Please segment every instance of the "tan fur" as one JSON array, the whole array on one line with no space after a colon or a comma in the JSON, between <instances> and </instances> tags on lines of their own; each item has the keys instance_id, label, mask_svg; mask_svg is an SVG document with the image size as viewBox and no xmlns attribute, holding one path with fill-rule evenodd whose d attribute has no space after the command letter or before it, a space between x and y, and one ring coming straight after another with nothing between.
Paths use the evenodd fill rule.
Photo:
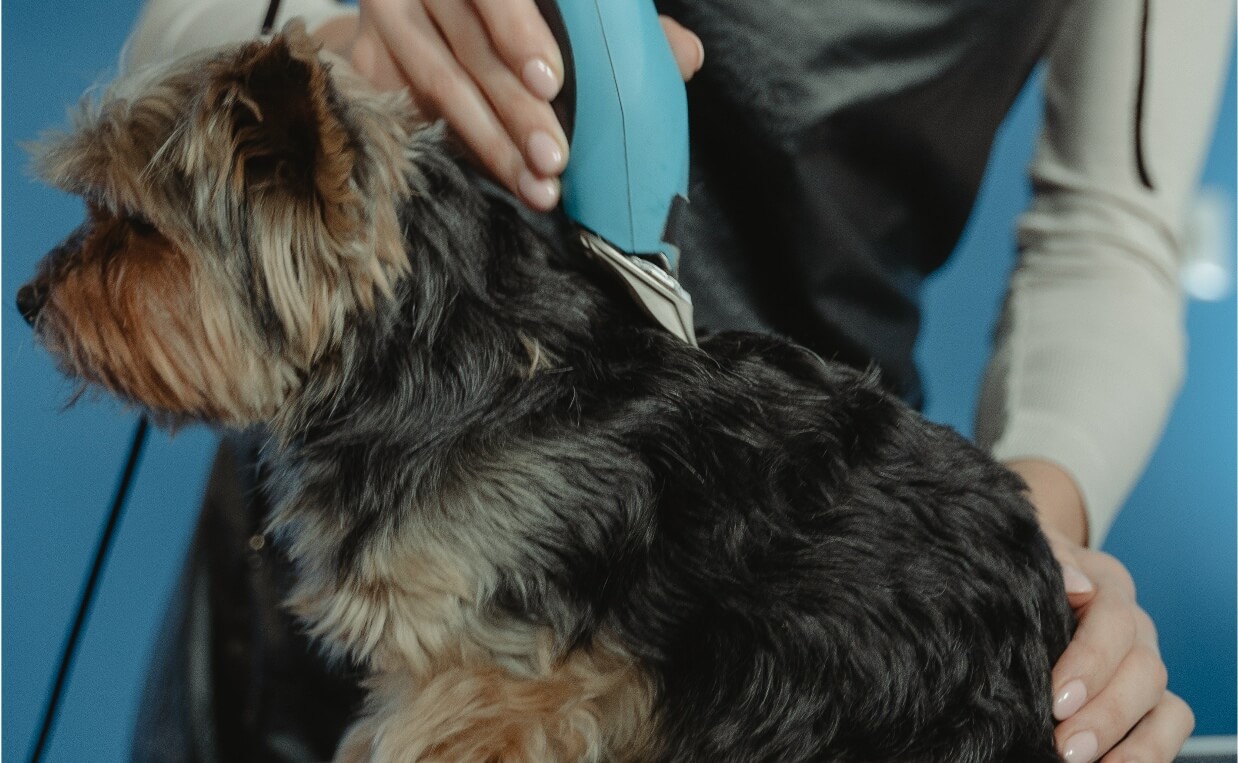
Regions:
<instances>
[{"instance_id":1,"label":"tan fur","mask_svg":"<svg viewBox=\"0 0 1238 763\"><path fill-rule=\"evenodd\" d=\"M372 307L376 293L389 296L395 279L408 269L403 236L388 204L369 205L354 180L353 139L326 101L331 69L318 61L317 45L298 28L287 33L288 49L253 43L237 58L218 58L210 64L212 86L205 95L204 132L219 133L234 166L218 180L239 187L244 177L255 196L253 208L265 253L260 259L275 309L305 364L312 362L325 348L339 342L344 317L353 309ZM407 133L374 129L365 146L384 155L375 165L387 170L365 194L391 198L407 195L410 165L404 149ZM317 140L311 162L314 176L303 180L307 187L290 189L306 157L282 157L288 137L299 129L311 130ZM276 163L265 187L244 170L257 158ZM280 98L281 77L301 77L288 71L305 73L296 95ZM218 154L195 156L193 163L211 164ZM218 151L209 143L189 146L191 151ZM257 99L274 101L266 114ZM392 123L388 114L381 112L384 125ZM301 97L302 87L309 91L309 99ZM365 113L356 108L350 117Z\"/></svg>"},{"instance_id":2,"label":"tan fur","mask_svg":"<svg viewBox=\"0 0 1238 763\"><path fill-rule=\"evenodd\" d=\"M374 669L367 712L342 744L336 760L397 761L598 761L617 753L620 761L648 748L652 724L652 690L632 659L607 644L563 654L547 631L478 612L475 582L458 569L463 560L413 552L425 543L411 543L393 559L382 559L380 577L370 578L356 570L345 585L331 584L324 575L302 574L289 604L327 645L344 646Z\"/></svg>"},{"instance_id":3,"label":"tan fur","mask_svg":"<svg viewBox=\"0 0 1238 763\"><path fill-rule=\"evenodd\" d=\"M344 656L372 667L371 703L338 752L337 760L396 761L559 761L640 760L649 751L653 732L652 688L632 657L600 637L590 649L567 651L547 629L523 624L479 606L496 587L497 566L515 552L503 541L517 536L516 518L534 516L541 510L536 498L521 492L516 474L526 469L520 453L507 453L485 468L477 484L505 484L511 488L506 494L472 493L440 496L440 503L410 512L410 517L487 515L512 518L512 526L474 526L470 536L441 537L432 521L410 520L399 534L369 546L343 575L327 561L344 538L331 522L309 519L323 514L286 507L272 522L288 534L290 556L297 562L298 576L289 604L322 643Z\"/></svg>"},{"instance_id":4,"label":"tan fur","mask_svg":"<svg viewBox=\"0 0 1238 763\"><path fill-rule=\"evenodd\" d=\"M549 370L553 367L553 360L538 341L520 333L518 337L525 351L529 357L529 366L526 374L529 379L541 372Z\"/></svg>"},{"instance_id":5,"label":"tan fur","mask_svg":"<svg viewBox=\"0 0 1238 763\"><path fill-rule=\"evenodd\" d=\"M524 677L485 662L466 662L439 670L426 681L399 671L378 672L371 682L367 715L351 729L337 753L336 761L388 761L472 763L541 761L547 763L574 761L635 760L651 753L650 724L651 686L629 660L605 647L573 651L565 660L538 676Z\"/></svg>"},{"instance_id":6,"label":"tan fur","mask_svg":"<svg viewBox=\"0 0 1238 763\"><path fill-rule=\"evenodd\" d=\"M201 272L203 265L157 233L140 230L105 211L95 209L75 266L65 272L40 316L41 334L71 374L96 381L109 390L177 416L192 416L242 426L270 418L296 380L291 368L262 350L245 319L238 295L223 292L214 278ZM123 246L124 258L113 256Z\"/></svg>"},{"instance_id":7,"label":"tan fur","mask_svg":"<svg viewBox=\"0 0 1238 763\"><path fill-rule=\"evenodd\" d=\"M377 295L390 295L393 283L409 268L394 200L411 194L413 143L408 136L417 119L403 93L374 93L337 62L334 66L319 60L316 45L298 24L285 29L287 48L253 42L242 49L202 54L134 73L114 86L99 104L87 102L80 108L73 133L46 136L35 148L40 174L55 186L91 199L119 216L141 209L159 229L170 233L183 251L250 248L260 252L257 274L268 286L273 306L291 340L287 359L304 369L340 340L347 313L372 306ZM313 174L302 195L290 194L278 185L300 162L278 155L287 125L258 106L251 88L262 67L272 70L270 77L305 76L315 107L296 116L323 136L314 150ZM248 162L264 151L276 152L269 193L259 187L247 210L248 221L235 220L231 205ZM351 87L348 113L351 135L326 105L326 91L332 82ZM358 149L373 168L364 190L358 187L352 169ZM189 188L177 178L195 178ZM278 93L278 80L267 89ZM276 133L263 137L264 127Z\"/></svg>"}]
</instances>

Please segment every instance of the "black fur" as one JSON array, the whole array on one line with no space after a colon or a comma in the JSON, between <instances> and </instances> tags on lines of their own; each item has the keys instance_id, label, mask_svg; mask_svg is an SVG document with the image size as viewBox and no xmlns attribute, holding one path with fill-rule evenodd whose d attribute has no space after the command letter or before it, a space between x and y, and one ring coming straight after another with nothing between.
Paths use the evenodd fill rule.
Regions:
<instances>
[{"instance_id":1,"label":"black fur","mask_svg":"<svg viewBox=\"0 0 1238 763\"><path fill-rule=\"evenodd\" d=\"M586 648L601 629L613 633L656 679L659 733L667 761L932 761L967 763L1055 761L1049 668L1068 642L1072 622L1059 571L1015 477L953 432L927 422L883 391L873 376L828 362L775 337L732 333L706 337L695 350L650 325L560 228L546 234L441 151L421 153L418 167L431 184L403 210L413 274L399 283L397 298L355 318L343 350L310 375L293 418L295 437L274 466L314 477L301 488L322 494L321 505L349 527L349 538L336 561L342 571L375 535L406 520L391 508L469 480L469 465L501 449L529 448L556 479L524 478L547 496L552 515L528 518L525 563L502 571L503 585L487 608L534 623L550 625L565 648ZM529 355L521 338L536 340L552 365L529 376Z\"/></svg>"}]
</instances>

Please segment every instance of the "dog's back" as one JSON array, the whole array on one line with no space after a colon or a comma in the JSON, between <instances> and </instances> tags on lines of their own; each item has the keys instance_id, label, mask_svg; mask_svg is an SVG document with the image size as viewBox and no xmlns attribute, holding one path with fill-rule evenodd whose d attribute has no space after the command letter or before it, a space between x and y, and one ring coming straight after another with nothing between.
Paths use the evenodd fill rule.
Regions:
<instances>
[{"instance_id":1,"label":"dog's back","mask_svg":"<svg viewBox=\"0 0 1238 763\"><path fill-rule=\"evenodd\" d=\"M651 498L630 520L629 535L610 548L601 576L584 574L590 562L565 575L571 598L587 602L626 647L649 667L658 688L657 715L667 761L1020 761L1055 761L1049 668L1068 642L1071 618L1058 568L1016 477L945 428L929 424L881 390L873 377L831 364L775 338L727 333L703 340L701 353L675 352L648 365L617 361L623 376L596 385L623 391L612 396L581 391L580 425L613 433L640 455Z\"/></svg>"},{"instance_id":2,"label":"dog's back","mask_svg":"<svg viewBox=\"0 0 1238 763\"><path fill-rule=\"evenodd\" d=\"M654 423L641 448L657 465L657 518L662 543L648 556L649 594L634 604L630 639L651 654L663 688L660 707L671 745L668 760L1054 761L1049 670L1069 639L1070 617L1058 568L1024 498L1020 481L948 430L929 424L884 393L873 378L822 361L777 339L725 334L703 343L714 365L686 390L679 431L664 420Z\"/></svg>"}]
</instances>

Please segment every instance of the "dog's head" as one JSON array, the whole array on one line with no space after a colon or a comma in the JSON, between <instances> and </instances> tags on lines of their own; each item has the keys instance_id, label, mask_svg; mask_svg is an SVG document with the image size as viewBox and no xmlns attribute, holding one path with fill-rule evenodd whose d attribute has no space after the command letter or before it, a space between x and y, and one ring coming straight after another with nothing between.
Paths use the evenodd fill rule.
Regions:
<instances>
[{"instance_id":1,"label":"dog's head","mask_svg":"<svg viewBox=\"0 0 1238 763\"><path fill-rule=\"evenodd\" d=\"M98 102L83 106L71 131L46 138L35 147L36 168L47 181L86 200L87 220L41 262L37 276L18 291L18 307L66 372L166 416L242 426L270 418L309 367L338 342L347 315L381 300L408 265L396 209L409 192L413 114L403 96L374 94L343 68L324 62L301 26L295 24L273 39L191 57L122 79Z\"/></svg>"}]
</instances>

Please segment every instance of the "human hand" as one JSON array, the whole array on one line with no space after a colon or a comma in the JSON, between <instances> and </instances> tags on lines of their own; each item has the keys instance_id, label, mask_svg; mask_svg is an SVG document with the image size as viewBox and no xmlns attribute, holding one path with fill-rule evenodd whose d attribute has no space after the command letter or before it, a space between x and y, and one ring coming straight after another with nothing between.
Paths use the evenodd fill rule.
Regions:
<instances>
[{"instance_id":1,"label":"human hand","mask_svg":"<svg viewBox=\"0 0 1238 763\"><path fill-rule=\"evenodd\" d=\"M564 80L562 57L553 36L532 0L360 0L360 18L341 19L324 25L314 32L332 49L348 58L356 70L378 87L386 89L407 88L416 105L429 117L444 119L469 152L498 181L536 210L548 210L557 203L560 191L557 177L567 164L568 143L550 105ZM697 36L664 16L661 20L683 78L688 80L703 63L703 48Z\"/></svg>"},{"instance_id":2,"label":"human hand","mask_svg":"<svg viewBox=\"0 0 1238 763\"><path fill-rule=\"evenodd\" d=\"M1054 714L1059 723L1055 732L1058 748L1068 763L1084 763L1100 759L1104 763L1170 763L1194 728L1194 715L1183 700L1166 690L1168 673L1160 655L1155 625L1136 602L1134 584L1123 564L1109 554L1086 548L1082 542L1087 526L1082 517L1082 501L1069 475L1046 462L1017 462L1009 465L1029 483L1032 501L1041 515L1042 527L1062 568L1069 601L1079 621L1075 635L1053 669ZM1074 533L1060 529L1062 525L1074 529Z\"/></svg>"}]
</instances>

